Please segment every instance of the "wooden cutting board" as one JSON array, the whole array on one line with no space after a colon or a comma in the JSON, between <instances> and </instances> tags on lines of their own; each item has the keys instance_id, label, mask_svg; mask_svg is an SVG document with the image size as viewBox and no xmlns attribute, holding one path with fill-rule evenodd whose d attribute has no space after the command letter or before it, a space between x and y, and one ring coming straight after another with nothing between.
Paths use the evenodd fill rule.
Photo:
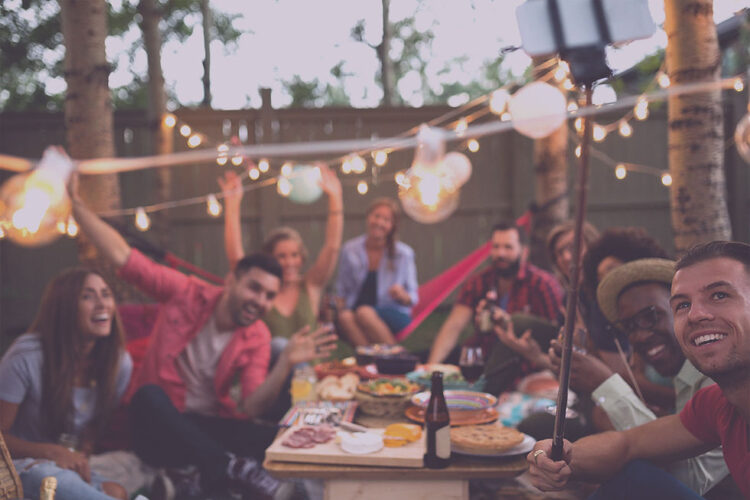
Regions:
<instances>
[{"instance_id":1,"label":"wooden cutting board","mask_svg":"<svg viewBox=\"0 0 750 500\"><path fill-rule=\"evenodd\" d=\"M423 467L423 457L425 448L424 433L420 439L401 447L385 447L377 452L363 455L350 454L342 450L336 439L322 444L317 444L314 448L300 449L291 448L281 444L286 435L294 431L297 427L293 426L282 432L265 452L266 459L279 461L292 462L331 464L360 465L403 467L419 468ZM385 429L372 429L372 431L382 433Z\"/></svg>"}]
</instances>

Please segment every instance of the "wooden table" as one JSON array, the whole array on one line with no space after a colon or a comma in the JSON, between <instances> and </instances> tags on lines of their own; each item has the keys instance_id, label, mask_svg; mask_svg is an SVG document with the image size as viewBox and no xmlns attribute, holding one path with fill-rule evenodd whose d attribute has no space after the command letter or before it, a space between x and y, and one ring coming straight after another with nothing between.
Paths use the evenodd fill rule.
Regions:
<instances>
[{"instance_id":1,"label":"wooden table","mask_svg":"<svg viewBox=\"0 0 750 500\"><path fill-rule=\"evenodd\" d=\"M266 460L263 465L274 477L286 479L310 478L323 480L325 484L324 500L348 499L355 500L385 499L434 500L469 500L469 479L499 479L516 477L527 470L525 456L502 459L475 459L454 454L452 463L446 469L405 468L319 464L284 462Z\"/></svg>"}]
</instances>

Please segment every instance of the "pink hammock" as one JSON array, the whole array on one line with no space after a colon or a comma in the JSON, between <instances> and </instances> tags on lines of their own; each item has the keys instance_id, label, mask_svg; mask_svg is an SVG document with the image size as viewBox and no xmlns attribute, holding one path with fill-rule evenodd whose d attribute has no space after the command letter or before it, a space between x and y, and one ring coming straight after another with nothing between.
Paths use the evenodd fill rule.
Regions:
<instances>
[{"instance_id":1,"label":"pink hammock","mask_svg":"<svg viewBox=\"0 0 750 500\"><path fill-rule=\"evenodd\" d=\"M412 320L405 328L396 334L396 340L401 341L408 337L432 312L459 285L482 263L489 254L491 243L487 242L457 263L429 281L421 285L418 290L420 300L412 310Z\"/></svg>"}]
</instances>

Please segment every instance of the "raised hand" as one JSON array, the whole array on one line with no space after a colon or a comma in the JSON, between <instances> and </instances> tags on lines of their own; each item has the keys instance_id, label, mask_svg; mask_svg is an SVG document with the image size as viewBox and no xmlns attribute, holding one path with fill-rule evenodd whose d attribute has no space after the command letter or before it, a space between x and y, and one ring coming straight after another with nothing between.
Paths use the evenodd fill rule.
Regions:
<instances>
[{"instance_id":1,"label":"raised hand","mask_svg":"<svg viewBox=\"0 0 750 500\"><path fill-rule=\"evenodd\" d=\"M283 352L292 366L301 363L308 362L314 359L327 357L332 351L336 349L336 341L337 337L331 330L330 326L322 326L313 331L307 325L291 336Z\"/></svg>"},{"instance_id":2,"label":"raised hand","mask_svg":"<svg viewBox=\"0 0 750 500\"><path fill-rule=\"evenodd\" d=\"M593 355L580 352L574 349L571 353L570 385L574 390L589 393L593 392L600 385L614 373L607 365ZM555 373L559 373L561 364L562 348L562 343L557 340L552 340L549 352L549 358L552 366Z\"/></svg>"},{"instance_id":3,"label":"raised hand","mask_svg":"<svg viewBox=\"0 0 750 500\"><path fill-rule=\"evenodd\" d=\"M336 198L341 199L342 195L342 190L341 183L337 175L330 167L323 163L317 163L315 166L319 168L321 175L319 185L329 198Z\"/></svg>"},{"instance_id":4,"label":"raised hand","mask_svg":"<svg viewBox=\"0 0 750 500\"><path fill-rule=\"evenodd\" d=\"M238 208L240 204L244 193L242 186L242 182L239 176L233 171L227 170L223 177L218 177L217 181L224 195L224 200L226 204L232 204Z\"/></svg>"},{"instance_id":5,"label":"raised hand","mask_svg":"<svg viewBox=\"0 0 750 500\"><path fill-rule=\"evenodd\" d=\"M511 316L504 312L507 328L503 328L501 324L493 323L493 328L494 332L500 341L516 353L523 357L537 368L549 368L549 362L548 356L544 354L540 346L532 336L532 332L528 328L519 338L515 333L512 321L510 317Z\"/></svg>"},{"instance_id":6,"label":"raised hand","mask_svg":"<svg viewBox=\"0 0 750 500\"><path fill-rule=\"evenodd\" d=\"M570 442L566 440L563 441L563 460L558 461L554 461L550 458L552 445L552 440L547 439L536 443L533 450L527 456L527 461L529 464L529 474L532 484L539 489L543 491L553 491L562 489L568 482L572 473L569 464L572 457L572 446Z\"/></svg>"}]
</instances>

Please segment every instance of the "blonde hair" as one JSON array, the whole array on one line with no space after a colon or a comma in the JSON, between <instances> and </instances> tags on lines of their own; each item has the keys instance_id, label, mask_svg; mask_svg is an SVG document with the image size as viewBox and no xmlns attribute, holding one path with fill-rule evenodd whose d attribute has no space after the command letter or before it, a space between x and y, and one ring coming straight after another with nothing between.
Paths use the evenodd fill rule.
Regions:
<instances>
[{"instance_id":1,"label":"blonde hair","mask_svg":"<svg viewBox=\"0 0 750 500\"><path fill-rule=\"evenodd\" d=\"M297 242L299 249L304 264L307 260L308 252L299 232L291 227L286 226L282 226L271 231L264 241L262 247L262 252L272 256L276 246L279 242L289 240Z\"/></svg>"}]
</instances>

